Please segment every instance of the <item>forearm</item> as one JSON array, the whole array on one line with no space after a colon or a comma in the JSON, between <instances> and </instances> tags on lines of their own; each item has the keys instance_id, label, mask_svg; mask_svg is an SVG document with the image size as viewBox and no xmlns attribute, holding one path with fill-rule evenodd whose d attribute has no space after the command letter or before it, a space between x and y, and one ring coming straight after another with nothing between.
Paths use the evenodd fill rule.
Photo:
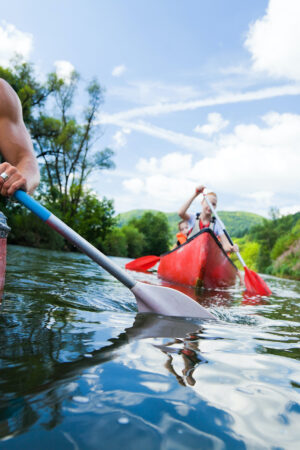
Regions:
<instances>
[{"instance_id":1,"label":"forearm","mask_svg":"<svg viewBox=\"0 0 300 450\"><path fill-rule=\"evenodd\" d=\"M220 236L220 240L224 250L227 253L238 252L239 250L238 246L236 244L232 245L231 244L224 233Z\"/></svg>"},{"instance_id":2,"label":"forearm","mask_svg":"<svg viewBox=\"0 0 300 450\"><path fill-rule=\"evenodd\" d=\"M190 218L189 214L187 214L187 210L188 210L192 203L195 199L197 197L204 191L205 187L204 185L200 185L198 186L197 186L194 193L190 199L182 205L183 206L179 209L178 214L183 220L189 220Z\"/></svg>"},{"instance_id":3,"label":"forearm","mask_svg":"<svg viewBox=\"0 0 300 450\"><path fill-rule=\"evenodd\" d=\"M196 193L187 201L186 201L178 211L178 215L184 220L189 220L190 216L187 214L187 210L188 210L192 203L199 194L197 193Z\"/></svg>"},{"instance_id":4,"label":"forearm","mask_svg":"<svg viewBox=\"0 0 300 450\"><path fill-rule=\"evenodd\" d=\"M1 120L0 123L0 131L1 135L0 140L0 148L5 162L0 165L0 174L4 172L8 175L4 185L2 179L0 182L1 194L11 196L18 189L22 189L31 194L37 186L40 178L38 164L35 156L30 137L23 123L21 122L13 123L7 120L5 121Z\"/></svg>"},{"instance_id":5,"label":"forearm","mask_svg":"<svg viewBox=\"0 0 300 450\"><path fill-rule=\"evenodd\" d=\"M40 181L40 177L39 168L36 159L30 155L26 155L28 156L23 157L16 165L17 170L21 173L26 180L26 189L29 194L32 194L35 189L38 185Z\"/></svg>"}]
</instances>

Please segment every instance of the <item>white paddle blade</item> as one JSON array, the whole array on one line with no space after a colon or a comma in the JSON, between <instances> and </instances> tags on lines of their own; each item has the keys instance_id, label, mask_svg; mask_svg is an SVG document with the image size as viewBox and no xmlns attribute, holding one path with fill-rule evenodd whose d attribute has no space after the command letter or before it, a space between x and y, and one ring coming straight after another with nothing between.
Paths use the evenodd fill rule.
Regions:
<instances>
[{"instance_id":1,"label":"white paddle blade","mask_svg":"<svg viewBox=\"0 0 300 450\"><path fill-rule=\"evenodd\" d=\"M215 319L215 317L203 307L186 295L174 289L166 287L150 285L145 283L137 282L131 290L136 298L139 312L152 312L164 315L171 316L195 317L203 319Z\"/></svg>"}]
</instances>

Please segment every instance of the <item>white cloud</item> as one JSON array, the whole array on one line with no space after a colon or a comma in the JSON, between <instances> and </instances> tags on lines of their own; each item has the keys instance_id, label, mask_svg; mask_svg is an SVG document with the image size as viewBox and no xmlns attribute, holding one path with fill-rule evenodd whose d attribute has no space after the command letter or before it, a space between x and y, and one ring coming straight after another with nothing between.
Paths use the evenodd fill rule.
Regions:
<instances>
[{"instance_id":1,"label":"white cloud","mask_svg":"<svg viewBox=\"0 0 300 450\"><path fill-rule=\"evenodd\" d=\"M232 92L227 93L217 96L204 99L171 103L159 103L149 106L135 108L114 114L101 114L98 120L102 123L118 124L118 122L131 120L136 118L148 116L157 116L176 112L194 110L210 106L222 105L253 101L284 96L291 96L300 95L300 84L291 85L286 85L271 87L253 91L232 93Z\"/></svg>"},{"instance_id":2,"label":"white cloud","mask_svg":"<svg viewBox=\"0 0 300 450\"><path fill-rule=\"evenodd\" d=\"M55 61L54 66L55 64L56 69L56 73L58 78L63 80L67 83L70 83L72 74L73 73L75 69L73 65L68 61L62 60L58 60L60 61Z\"/></svg>"},{"instance_id":3,"label":"white cloud","mask_svg":"<svg viewBox=\"0 0 300 450\"><path fill-rule=\"evenodd\" d=\"M113 68L112 72L112 76L117 77L119 77L123 75L127 69L125 65L121 64L123 65L119 65Z\"/></svg>"},{"instance_id":4,"label":"white cloud","mask_svg":"<svg viewBox=\"0 0 300 450\"><path fill-rule=\"evenodd\" d=\"M114 135L113 137L114 143L116 148L122 148L126 146L127 142L126 134L127 135L131 133L131 130L127 128L122 128L122 129L117 131Z\"/></svg>"},{"instance_id":5,"label":"white cloud","mask_svg":"<svg viewBox=\"0 0 300 450\"><path fill-rule=\"evenodd\" d=\"M258 191L250 194L245 194L244 197L246 198L253 199L257 206L257 208L268 208L272 206L273 205L274 197L274 193L269 191Z\"/></svg>"},{"instance_id":6,"label":"white cloud","mask_svg":"<svg viewBox=\"0 0 300 450\"><path fill-rule=\"evenodd\" d=\"M100 114L99 119L99 124L111 124L119 126L123 128L133 130L152 136L162 139L174 144L178 147L182 147L191 150L199 152L207 152L213 150L213 144L205 140L199 138L187 136L187 135L162 128L156 126L146 122L140 120L135 122L131 122L120 119L117 115Z\"/></svg>"},{"instance_id":7,"label":"white cloud","mask_svg":"<svg viewBox=\"0 0 300 450\"><path fill-rule=\"evenodd\" d=\"M192 162L192 154L183 154L176 152L174 153L170 153L164 156L160 159L153 157L148 160L142 157L138 162L136 167L139 172L147 174L155 174L172 175L181 174L186 171L190 169Z\"/></svg>"},{"instance_id":8,"label":"white cloud","mask_svg":"<svg viewBox=\"0 0 300 450\"><path fill-rule=\"evenodd\" d=\"M294 214L298 212L300 212L300 204L296 205L293 205L280 208L280 214L283 215Z\"/></svg>"},{"instance_id":9,"label":"white cloud","mask_svg":"<svg viewBox=\"0 0 300 450\"><path fill-rule=\"evenodd\" d=\"M33 35L29 33L18 30L14 25L6 23L5 21L2 21L0 27L0 64L3 66L8 67L12 58L17 54L20 56L22 61L28 60L29 56L32 51L33 47Z\"/></svg>"},{"instance_id":10,"label":"white cloud","mask_svg":"<svg viewBox=\"0 0 300 450\"><path fill-rule=\"evenodd\" d=\"M221 136L217 144L219 148L214 157L201 159L194 165L191 174L213 174L215 181L214 183L218 189L229 192L238 189L239 194L245 194L259 191L284 192L293 192L297 187L300 191L300 179L299 175L300 159L299 145L300 133L300 115L270 113L263 117L264 126L260 127L254 124L246 125L238 125L231 134Z\"/></svg>"},{"instance_id":11,"label":"white cloud","mask_svg":"<svg viewBox=\"0 0 300 450\"><path fill-rule=\"evenodd\" d=\"M235 127L232 133L221 135L216 141L217 150L212 154L200 159L194 154L171 153L160 158L140 159L136 167L135 184L139 179L143 184L143 190L147 195L148 202L156 209L176 211L180 205L193 191L197 184L202 183L223 195L233 199L236 205L247 205L246 209L259 212L267 212L272 205L276 205L280 208L285 205L279 202L283 197L292 199L300 192L300 179L299 175L300 159L299 145L300 139L300 115L288 114L281 114L272 112L262 117L262 125L250 124L241 124ZM227 205L220 205L223 210ZM140 201L136 196L135 201Z\"/></svg>"},{"instance_id":12,"label":"white cloud","mask_svg":"<svg viewBox=\"0 0 300 450\"><path fill-rule=\"evenodd\" d=\"M130 103L145 104L167 103L176 101L185 101L197 98L201 95L200 91L192 86L187 85L169 84L171 83L166 84L160 81L129 81L126 85L118 86L112 86L108 91L109 96L115 96Z\"/></svg>"},{"instance_id":13,"label":"white cloud","mask_svg":"<svg viewBox=\"0 0 300 450\"><path fill-rule=\"evenodd\" d=\"M215 133L217 133L226 127L229 123L229 121L223 119L220 113L210 113L207 118L208 122L207 124L201 125L197 125L194 130L196 132L201 134L205 134L209 136L210 136Z\"/></svg>"},{"instance_id":14,"label":"white cloud","mask_svg":"<svg viewBox=\"0 0 300 450\"><path fill-rule=\"evenodd\" d=\"M299 22L300 20L300 4L299 0L270 0L265 16L251 25L245 43L246 48L251 52L253 61L253 67L255 71L265 71L270 75L276 77L285 77L294 80L300 81L300 54L299 50L300 32Z\"/></svg>"},{"instance_id":15,"label":"white cloud","mask_svg":"<svg viewBox=\"0 0 300 450\"><path fill-rule=\"evenodd\" d=\"M143 189L144 188L144 184L142 180L137 178L130 178L132 179L124 180L123 182L123 186L130 192L135 194L139 194Z\"/></svg>"}]
</instances>

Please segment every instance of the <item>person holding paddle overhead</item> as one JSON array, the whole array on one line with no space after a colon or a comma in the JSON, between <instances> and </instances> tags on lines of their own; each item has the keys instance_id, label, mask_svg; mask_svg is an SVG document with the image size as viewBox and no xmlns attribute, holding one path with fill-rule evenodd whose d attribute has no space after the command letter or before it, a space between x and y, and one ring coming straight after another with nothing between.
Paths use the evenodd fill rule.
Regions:
<instances>
[{"instance_id":1,"label":"person holding paddle overhead","mask_svg":"<svg viewBox=\"0 0 300 450\"><path fill-rule=\"evenodd\" d=\"M204 228L210 228L215 234L219 239L224 249L227 253L238 252L239 250L238 246L235 244L232 245L227 238L222 228L218 222L212 216L212 212L204 197L202 201L202 209L201 213L196 214L188 213L187 212L192 203L200 194L204 192L205 186L201 185L195 188L195 192L192 197L188 199L188 201L184 203L180 209L179 208L178 214L182 219L188 221L190 227L190 231L188 237L189 238L193 236L197 233ZM217 205L217 196L214 192L210 192L206 195L215 209Z\"/></svg>"},{"instance_id":2,"label":"person holding paddle overhead","mask_svg":"<svg viewBox=\"0 0 300 450\"><path fill-rule=\"evenodd\" d=\"M31 194L39 183L40 178L38 164L33 150L33 146L30 137L23 120L21 103L17 95L10 85L2 79L0 79L0 153L4 161L0 165L0 195L11 197L19 188Z\"/></svg>"}]
</instances>

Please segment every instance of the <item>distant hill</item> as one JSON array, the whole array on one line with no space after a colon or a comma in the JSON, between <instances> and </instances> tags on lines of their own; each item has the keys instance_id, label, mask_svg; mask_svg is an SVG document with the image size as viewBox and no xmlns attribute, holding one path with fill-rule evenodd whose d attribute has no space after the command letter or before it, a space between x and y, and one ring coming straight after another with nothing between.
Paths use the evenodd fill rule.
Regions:
<instances>
[{"instance_id":1,"label":"distant hill","mask_svg":"<svg viewBox=\"0 0 300 450\"><path fill-rule=\"evenodd\" d=\"M249 229L253 226L262 223L263 217L259 215L253 213L243 212L237 212L219 211L218 213L221 219L224 223L229 234L233 237L241 237L246 234ZM159 211L155 210L149 210L137 209L122 213L117 216L118 223L116 224L121 227L129 222L132 218L140 218L144 212L149 211L156 213ZM164 213L168 219L171 231L175 235L177 232L177 225L180 219L177 213Z\"/></svg>"}]
</instances>

